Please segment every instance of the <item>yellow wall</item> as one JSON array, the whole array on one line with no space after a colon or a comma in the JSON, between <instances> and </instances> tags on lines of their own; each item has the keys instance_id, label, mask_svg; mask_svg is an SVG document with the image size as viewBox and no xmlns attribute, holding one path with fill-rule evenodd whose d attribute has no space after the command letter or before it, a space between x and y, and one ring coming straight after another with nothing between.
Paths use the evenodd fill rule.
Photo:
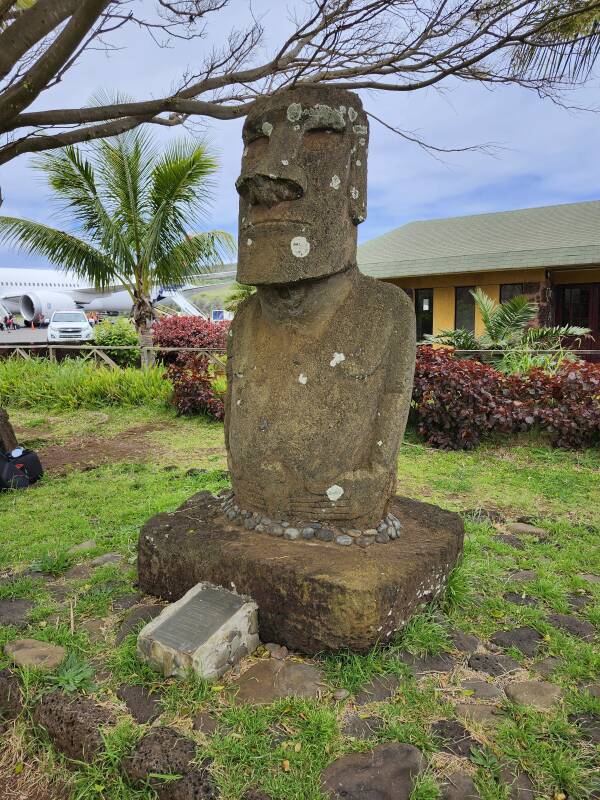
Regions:
<instances>
[{"instance_id":1,"label":"yellow wall","mask_svg":"<svg viewBox=\"0 0 600 800\"><path fill-rule=\"evenodd\" d=\"M450 330L454 329L455 323L455 310L454 287L436 287L433 291L433 334L436 335L444 330Z\"/></svg>"},{"instance_id":2,"label":"yellow wall","mask_svg":"<svg viewBox=\"0 0 600 800\"><path fill-rule=\"evenodd\" d=\"M589 268L591 269L571 270L566 270L552 271L550 279L552 283L557 285L564 284L595 283L600 282L600 268Z\"/></svg>"},{"instance_id":3,"label":"yellow wall","mask_svg":"<svg viewBox=\"0 0 600 800\"><path fill-rule=\"evenodd\" d=\"M433 335L443 330L455 329L455 287L466 286L475 286L483 290L496 302L500 302L500 288L501 284L526 283L540 283L546 280L546 269L523 269L488 272L395 278L385 279L389 282L406 289L433 289ZM549 282L555 285L600 282L600 266L591 268L572 270L566 269L549 271ZM475 307L475 334L479 337L484 331L480 311Z\"/></svg>"},{"instance_id":4,"label":"yellow wall","mask_svg":"<svg viewBox=\"0 0 600 800\"><path fill-rule=\"evenodd\" d=\"M545 280L545 269L524 269L522 270L508 270L492 272L477 272L465 274L449 274L429 276L395 278L385 279L403 288L426 288L468 286L482 286L489 285L528 282L540 282ZM596 280L589 278L585 280Z\"/></svg>"}]
</instances>

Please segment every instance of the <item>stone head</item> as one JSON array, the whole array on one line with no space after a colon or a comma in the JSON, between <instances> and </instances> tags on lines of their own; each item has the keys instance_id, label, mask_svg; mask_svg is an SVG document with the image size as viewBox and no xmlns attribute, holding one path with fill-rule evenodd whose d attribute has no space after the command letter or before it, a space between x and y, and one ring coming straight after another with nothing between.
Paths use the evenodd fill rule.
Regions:
<instances>
[{"instance_id":1,"label":"stone head","mask_svg":"<svg viewBox=\"0 0 600 800\"><path fill-rule=\"evenodd\" d=\"M236 183L240 199L237 281L247 284L286 284L336 273L356 264L356 227L366 216L366 166L368 139L368 121L358 95L332 86L310 86L282 91L258 101L246 118L243 131L244 150L241 173Z\"/></svg>"}]
</instances>

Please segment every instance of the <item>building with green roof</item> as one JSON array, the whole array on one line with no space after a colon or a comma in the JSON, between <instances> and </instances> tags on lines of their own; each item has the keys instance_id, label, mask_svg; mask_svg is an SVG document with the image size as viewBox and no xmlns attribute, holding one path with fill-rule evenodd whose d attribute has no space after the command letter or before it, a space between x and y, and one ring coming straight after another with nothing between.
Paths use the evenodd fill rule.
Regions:
<instances>
[{"instance_id":1,"label":"building with green roof","mask_svg":"<svg viewBox=\"0 0 600 800\"><path fill-rule=\"evenodd\" d=\"M414 300L419 341L426 334L454 328L470 329L480 334L482 325L469 290L479 287L497 301L504 301L518 294L530 295L540 306L540 321L546 324L575 324L591 328L595 339L594 347L600 350L600 200L503 212L412 222L367 242L359 247L358 264L362 273L391 282L405 289Z\"/></svg>"}]
</instances>

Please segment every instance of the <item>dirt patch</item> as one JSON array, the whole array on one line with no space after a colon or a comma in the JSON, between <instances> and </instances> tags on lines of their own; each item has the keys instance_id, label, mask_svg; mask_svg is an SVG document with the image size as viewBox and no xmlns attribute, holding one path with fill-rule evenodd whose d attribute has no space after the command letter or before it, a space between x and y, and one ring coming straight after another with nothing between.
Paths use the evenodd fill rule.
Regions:
<instances>
[{"instance_id":1,"label":"dirt patch","mask_svg":"<svg viewBox=\"0 0 600 800\"><path fill-rule=\"evenodd\" d=\"M64 474L70 470L89 470L104 464L126 461L139 463L151 460L165 451L148 436L157 431L171 428L173 424L166 422L150 423L131 427L112 437L99 437L89 436L76 438L62 445L51 445L40 450L39 455L45 470L49 474Z\"/></svg>"}]
</instances>

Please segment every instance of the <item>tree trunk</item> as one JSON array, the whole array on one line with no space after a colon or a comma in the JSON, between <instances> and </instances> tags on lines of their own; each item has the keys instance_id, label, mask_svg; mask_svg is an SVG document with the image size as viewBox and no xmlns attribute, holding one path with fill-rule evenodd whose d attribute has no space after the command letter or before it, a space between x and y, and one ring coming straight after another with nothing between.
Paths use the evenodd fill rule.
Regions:
<instances>
[{"instance_id":1,"label":"tree trunk","mask_svg":"<svg viewBox=\"0 0 600 800\"><path fill-rule=\"evenodd\" d=\"M15 433L9 420L8 414L4 409L0 408L0 447L5 452L9 452L16 448L18 444Z\"/></svg>"},{"instance_id":2,"label":"tree trunk","mask_svg":"<svg viewBox=\"0 0 600 800\"><path fill-rule=\"evenodd\" d=\"M141 352L141 365L143 369L153 366L155 363L154 351L151 349L153 345L152 325L153 321L153 314L152 305L150 299L145 295L136 293L133 308L133 320L140 340Z\"/></svg>"}]
</instances>

